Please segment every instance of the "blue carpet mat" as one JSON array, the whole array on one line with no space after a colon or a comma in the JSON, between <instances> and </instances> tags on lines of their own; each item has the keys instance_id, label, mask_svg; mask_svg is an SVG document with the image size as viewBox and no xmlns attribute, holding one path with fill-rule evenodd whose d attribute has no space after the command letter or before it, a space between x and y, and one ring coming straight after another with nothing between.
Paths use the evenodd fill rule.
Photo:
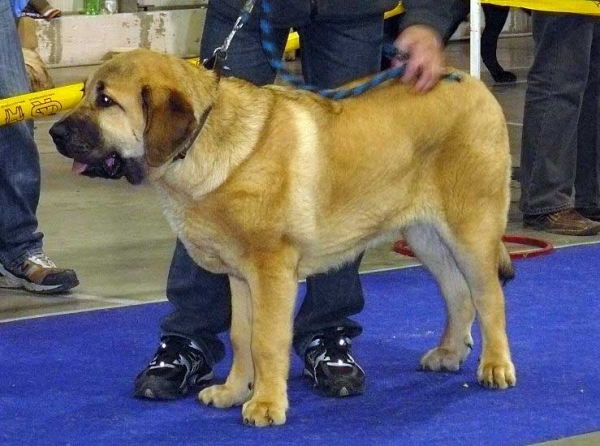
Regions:
<instances>
[{"instance_id":1,"label":"blue carpet mat","mask_svg":"<svg viewBox=\"0 0 600 446\"><path fill-rule=\"evenodd\" d=\"M506 287L509 333L518 374L518 386L507 391L492 391L481 388L475 378L480 342L475 330L476 348L460 372L439 374L416 371L421 353L436 344L443 324L443 305L435 283L422 267L362 276L368 304L359 318L366 330L355 344L354 352L368 373L368 390L364 396L334 400L314 395L301 375L301 362L294 357L289 387L291 407L285 427L258 429L242 426L240 408L222 410L201 406L194 397L174 402L139 401L131 396L134 376L145 366L156 346L159 318L169 310L167 304L155 304L0 324L0 445L60 445L281 444L406 445L419 444L470 445L511 445L524 444L600 430L600 386L599 382L600 310L599 296L600 245L562 249L549 256L516 262L517 278ZM229 360L216 369L218 380L225 379Z\"/></svg>"}]
</instances>

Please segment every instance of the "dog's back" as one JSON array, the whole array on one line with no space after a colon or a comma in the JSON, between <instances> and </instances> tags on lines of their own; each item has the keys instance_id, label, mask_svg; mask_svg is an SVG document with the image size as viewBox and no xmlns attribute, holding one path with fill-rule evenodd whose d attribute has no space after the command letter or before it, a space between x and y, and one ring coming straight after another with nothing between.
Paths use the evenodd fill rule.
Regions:
<instances>
[{"instance_id":1,"label":"dog's back","mask_svg":"<svg viewBox=\"0 0 600 446\"><path fill-rule=\"evenodd\" d=\"M444 80L428 95L413 94L408 87L393 81L363 95L334 104L294 90L280 93L286 106L269 121L270 137L266 140L278 142L264 157L284 152L292 192L285 203L289 233L301 243L303 251L300 267L303 275L321 271L351 258L372 243L398 237L403 226L424 222L438 226L441 231L458 231L481 218L491 219L484 232L499 241L506 224L509 202L510 155L506 125L502 110L493 96L481 82L461 73L461 81ZM262 161L258 154L247 165ZM284 127L286 131L284 142L281 131Z\"/></svg>"}]
</instances>

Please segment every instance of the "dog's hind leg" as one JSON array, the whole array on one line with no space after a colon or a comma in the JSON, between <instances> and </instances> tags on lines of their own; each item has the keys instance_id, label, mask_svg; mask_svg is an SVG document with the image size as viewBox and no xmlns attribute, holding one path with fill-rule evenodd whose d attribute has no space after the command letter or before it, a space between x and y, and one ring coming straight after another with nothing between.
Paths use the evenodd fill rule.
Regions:
<instances>
[{"instance_id":1,"label":"dog's hind leg","mask_svg":"<svg viewBox=\"0 0 600 446\"><path fill-rule=\"evenodd\" d=\"M475 315L475 308L472 302L469 288L462 273L459 269L451 252L442 239L435 228L429 225L414 225L404 229L403 234L410 247L417 257L436 279L446 302L447 318L445 328L438 346L425 353L420 361L422 369L437 371L444 370L457 371L472 349L473 341L471 334L471 328Z\"/></svg>"},{"instance_id":2,"label":"dog's hind leg","mask_svg":"<svg viewBox=\"0 0 600 446\"><path fill-rule=\"evenodd\" d=\"M495 217L487 219L479 207L479 219L472 219L470 227L463 225L461 233L453 234L453 239L447 242L469 287L472 300L475 307L482 334L482 352L477 374L479 382L486 387L503 389L516 385L516 372L512 362L506 328L504 295L498 276L500 270L505 276L510 270L510 261L501 240L502 228L493 229L495 225Z\"/></svg>"},{"instance_id":3,"label":"dog's hind leg","mask_svg":"<svg viewBox=\"0 0 600 446\"><path fill-rule=\"evenodd\" d=\"M242 404L248 400L252 394L254 375L254 367L251 352L251 326L252 312L250 290L246 282L240 279L230 276L229 279L231 292L232 310L232 317L230 335L233 351L233 359L232 366L226 381L223 385L215 385L202 390L198 395L201 402L220 408L225 408Z\"/></svg>"}]
</instances>

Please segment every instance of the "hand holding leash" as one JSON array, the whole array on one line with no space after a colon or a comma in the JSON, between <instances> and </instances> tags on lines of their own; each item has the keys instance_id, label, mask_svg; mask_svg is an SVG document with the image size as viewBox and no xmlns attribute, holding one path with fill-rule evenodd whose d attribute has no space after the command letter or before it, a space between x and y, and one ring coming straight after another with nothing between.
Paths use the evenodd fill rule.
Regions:
<instances>
[{"instance_id":1,"label":"hand holding leash","mask_svg":"<svg viewBox=\"0 0 600 446\"><path fill-rule=\"evenodd\" d=\"M402 82L408 83L415 82L414 86L414 90L418 92L425 92L431 89L438 82L442 75L444 68L444 61L442 41L437 33L432 28L421 25L415 25L407 28L397 38L394 43L399 52L409 56L400 61L396 57L392 62L392 68L406 63L406 69L404 74L401 78Z\"/></svg>"}]
</instances>

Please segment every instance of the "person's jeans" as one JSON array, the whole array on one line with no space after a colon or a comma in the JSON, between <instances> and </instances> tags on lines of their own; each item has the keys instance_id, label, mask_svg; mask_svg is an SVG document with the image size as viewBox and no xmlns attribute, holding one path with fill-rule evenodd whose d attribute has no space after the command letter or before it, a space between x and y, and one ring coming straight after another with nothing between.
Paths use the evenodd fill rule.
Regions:
<instances>
[{"instance_id":1,"label":"person's jeans","mask_svg":"<svg viewBox=\"0 0 600 446\"><path fill-rule=\"evenodd\" d=\"M36 230L38 225L36 213L40 192L40 171L39 156L33 137L33 122L20 122L0 126L0 263L10 267L30 255L42 251L42 234ZM6 98L29 92L29 85L11 1L0 1L0 98ZM0 117L4 123L10 121L10 112Z\"/></svg>"},{"instance_id":2,"label":"person's jeans","mask_svg":"<svg viewBox=\"0 0 600 446\"><path fill-rule=\"evenodd\" d=\"M582 208L597 208L599 203L599 148L600 28L600 21L596 17L571 14L562 15L533 12L533 32L535 44L535 58L529 74L524 113L521 158L522 177L521 182L522 191L520 205L523 214L536 215L550 213L573 207Z\"/></svg>"},{"instance_id":3,"label":"person's jeans","mask_svg":"<svg viewBox=\"0 0 600 446\"><path fill-rule=\"evenodd\" d=\"M177 334L192 339L200 345L212 364L224 358L224 347L217 334L229 329L231 312L228 276L209 273L198 266L191 260L182 244L178 240L171 266L167 287L167 296L175 310L161 321L162 335ZM383 16L365 17L358 22L321 22L317 16L298 30L302 44L301 55L305 81L321 88L333 88L349 81L378 71L381 57L381 44L383 29ZM364 304L363 293L358 274L360 259L325 274L320 274L307 278L306 295L294 321L294 347L299 356L303 354L311 340L326 330L341 327L344 334L354 338L362 332L362 326L348 318L361 311ZM261 85L273 83L276 74L271 68L263 52L256 13L253 17L233 38L225 64L233 76ZM209 4L201 46L201 57L205 59L210 57L216 47L220 46L233 27L234 17L225 17L214 10ZM279 54L283 54L289 28L275 28L273 35Z\"/></svg>"}]
</instances>

